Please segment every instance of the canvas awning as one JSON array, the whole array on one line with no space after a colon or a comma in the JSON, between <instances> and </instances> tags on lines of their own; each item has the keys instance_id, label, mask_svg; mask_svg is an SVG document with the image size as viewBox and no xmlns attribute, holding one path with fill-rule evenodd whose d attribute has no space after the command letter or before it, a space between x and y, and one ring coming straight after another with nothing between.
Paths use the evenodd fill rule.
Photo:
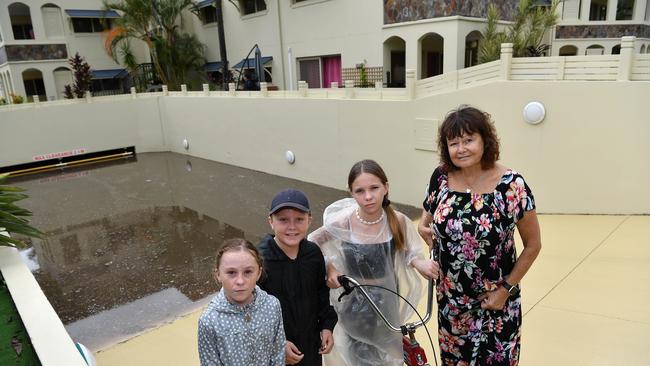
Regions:
<instances>
[{"instance_id":1,"label":"canvas awning","mask_svg":"<svg viewBox=\"0 0 650 366\"><path fill-rule=\"evenodd\" d=\"M204 68L206 72L222 72L222 62L218 61L219 62L209 62L204 65Z\"/></svg>"},{"instance_id":2,"label":"canvas awning","mask_svg":"<svg viewBox=\"0 0 650 366\"><path fill-rule=\"evenodd\" d=\"M202 8L212 5L214 2L214 0L204 0L195 4L195 8L199 9Z\"/></svg>"},{"instance_id":3,"label":"canvas awning","mask_svg":"<svg viewBox=\"0 0 650 366\"><path fill-rule=\"evenodd\" d=\"M91 70L91 73L92 79L111 79L116 77L126 70L124 69L109 69L105 70Z\"/></svg>"},{"instance_id":4,"label":"canvas awning","mask_svg":"<svg viewBox=\"0 0 650 366\"><path fill-rule=\"evenodd\" d=\"M118 18L120 17L118 13L112 10L89 10L69 9L64 10L68 16L75 18Z\"/></svg>"},{"instance_id":5,"label":"canvas awning","mask_svg":"<svg viewBox=\"0 0 650 366\"><path fill-rule=\"evenodd\" d=\"M247 69L252 69L256 68L256 65L255 58L249 58L248 61L244 59L232 67L234 69L246 68ZM261 62L263 66L263 67L267 67L271 62L274 58L272 56L268 56L266 57L261 57Z\"/></svg>"}]
</instances>

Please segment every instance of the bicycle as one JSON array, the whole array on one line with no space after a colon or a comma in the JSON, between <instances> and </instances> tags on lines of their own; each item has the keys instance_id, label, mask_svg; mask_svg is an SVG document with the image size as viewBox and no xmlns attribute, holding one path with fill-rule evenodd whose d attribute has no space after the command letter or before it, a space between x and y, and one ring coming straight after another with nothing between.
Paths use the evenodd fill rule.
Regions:
<instances>
[{"instance_id":1,"label":"bicycle","mask_svg":"<svg viewBox=\"0 0 650 366\"><path fill-rule=\"evenodd\" d=\"M374 285L365 285L361 284L353 278L346 275L340 275L337 279L344 289L344 292L338 297L339 303L343 297L350 293L357 288L369 303L374 312L382 319L384 323L390 330L402 333L402 344L404 359L404 363L408 366L431 366L427 361L426 354L415 337L416 329L423 326L428 336L434 355L435 366L438 365L432 340L426 324L430 319L432 314L433 292L436 282L435 280L429 278L428 285L427 312L423 318L411 303L396 292L385 287ZM364 287L371 287L380 288L390 292L396 295L407 303L415 312L419 316L419 321L404 324L396 326L391 323L377 306ZM437 257L432 249L430 258L434 259Z\"/></svg>"}]
</instances>

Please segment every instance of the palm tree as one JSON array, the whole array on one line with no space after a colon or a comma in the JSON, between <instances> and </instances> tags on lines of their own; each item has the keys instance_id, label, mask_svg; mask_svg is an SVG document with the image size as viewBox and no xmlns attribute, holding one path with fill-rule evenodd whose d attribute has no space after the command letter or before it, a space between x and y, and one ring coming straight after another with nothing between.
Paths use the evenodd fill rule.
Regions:
<instances>
[{"instance_id":1,"label":"palm tree","mask_svg":"<svg viewBox=\"0 0 650 366\"><path fill-rule=\"evenodd\" d=\"M497 25L500 20L499 12L494 4L489 4L487 16L487 25L479 46L479 63L491 62L500 58L500 43L513 43L513 57L522 57L543 56L550 46L542 43L544 36L549 29L557 24L559 18L557 12L559 0L553 0L549 6L540 6L536 4L536 0L520 0L513 23L503 31L497 31Z\"/></svg>"},{"instance_id":2,"label":"palm tree","mask_svg":"<svg viewBox=\"0 0 650 366\"><path fill-rule=\"evenodd\" d=\"M205 63L204 54L205 46L192 34L182 32L182 13L194 6L193 0L126 0L115 2L104 0L104 9L120 12L122 16L114 21L114 28L106 33L105 47L108 54L117 62L122 62L128 69L132 70L138 66L131 47L131 42L135 39L143 41L148 47L154 67L161 81L172 89L178 89L180 84L188 82L188 75L193 71L198 71Z\"/></svg>"},{"instance_id":3,"label":"palm tree","mask_svg":"<svg viewBox=\"0 0 650 366\"><path fill-rule=\"evenodd\" d=\"M22 246L23 242L8 236L2 234L3 230L10 234L14 233L34 237L41 237L44 235L40 231L30 226L25 218L31 216L31 212L25 209L19 207L14 203L28 197L22 193L24 189L16 187L7 186L2 184L6 179L9 174L0 174L0 242L0 246Z\"/></svg>"}]
</instances>

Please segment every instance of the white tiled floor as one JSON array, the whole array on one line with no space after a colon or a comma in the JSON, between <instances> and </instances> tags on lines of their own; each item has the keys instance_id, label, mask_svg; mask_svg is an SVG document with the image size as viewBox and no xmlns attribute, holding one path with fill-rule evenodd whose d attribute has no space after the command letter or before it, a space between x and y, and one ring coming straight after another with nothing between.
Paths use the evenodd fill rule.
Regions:
<instances>
[{"instance_id":1,"label":"white tiled floor","mask_svg":"<svg viewBox=\"0 0 650 366\"><path fill-rule=\"evenodd\" d=\"M524 319L521 366L603 365L650 366L650 216L541 215L543 250L523 282ZM199 314L195 313L136 338L96 354L99 366L146 365L199 365L196 350L196 323ZM434 365L432 353L424 331L418 331L418 339L428 352L430 364ZM435 315L429 326L435 341ZM424 310L424 298L419 307Z\"/></svg>"}]
</instances>

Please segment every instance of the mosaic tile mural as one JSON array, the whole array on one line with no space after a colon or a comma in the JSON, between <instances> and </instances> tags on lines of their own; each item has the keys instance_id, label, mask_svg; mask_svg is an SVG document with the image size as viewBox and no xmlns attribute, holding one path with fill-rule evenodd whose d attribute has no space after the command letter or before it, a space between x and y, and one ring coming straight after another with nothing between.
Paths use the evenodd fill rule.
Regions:
<instances>
[{"instance_id":1,"label":"mosaic tile mural","mask_svg":"<svg viewBox=\"0 0 650 366\"><path fill-rule=\"evenodd\" d=\"M20 61L43 60L68 59L67 49L65 44L41 44L39 45L9 45L5 46L8 61Z\"/></svg>"},{"instance_id":2,"label":"mosaic tile mural","mask_svg":"<svg viewBox=\"0 0 650 366\"><path fill-rule=\"evenodd\" d=\"M556 29L556 39L581 38L620 38L624 36L635 36L639 38L650 38L650 26L642 24L621 24L619 25L586 25L558 26Z\"/></svg>"},{"instance_id":3,"label":"mosaic tile mural","mask_svg":"<svg viewBox=\"0 0 650 366\"><path fill-rule=\"evenodd\" d=\"M498 7L502 19L511 20L516 12L518 0L495 0L491 1L485 0L384 0L384 24L390 24L459 15L469 17L486 18L488 5L491 3Z\"/></svg>"}]
</instances>

